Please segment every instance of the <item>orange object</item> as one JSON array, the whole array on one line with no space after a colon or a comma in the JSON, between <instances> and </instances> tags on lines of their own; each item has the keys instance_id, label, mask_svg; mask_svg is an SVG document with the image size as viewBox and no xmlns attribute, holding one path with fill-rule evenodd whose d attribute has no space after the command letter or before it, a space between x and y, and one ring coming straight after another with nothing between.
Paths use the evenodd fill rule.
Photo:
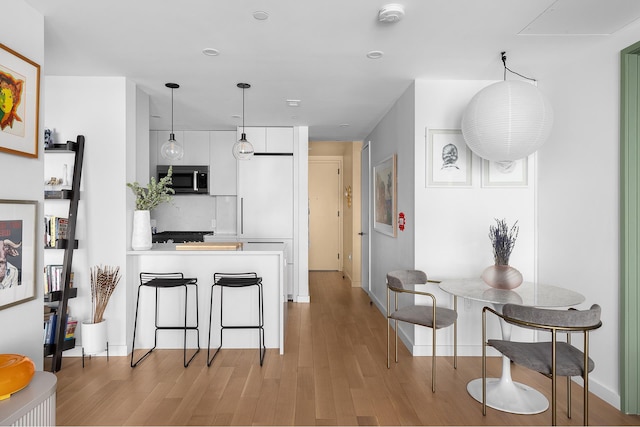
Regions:
<instances>
[{"instance_id":1,"label":"orange object","mask_svg":"<svg viewBox=\"0 0 640 427\"><path fill-rule=\"evenodd\" d=\"M24 388L30 383L35 371L35 365L31 359L26 356L15 354L0 354L0 401L9 398L10 395Z\"/></svg>"}]
</instances>

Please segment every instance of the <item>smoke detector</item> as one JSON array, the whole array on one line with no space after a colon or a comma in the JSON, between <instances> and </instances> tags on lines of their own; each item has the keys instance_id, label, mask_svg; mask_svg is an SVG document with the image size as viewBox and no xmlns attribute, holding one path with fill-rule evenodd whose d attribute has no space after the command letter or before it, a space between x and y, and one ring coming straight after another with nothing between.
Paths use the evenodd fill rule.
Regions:
<instances>
[{"instance_id":1,"label":"smoke detector","mask_svg":"<svg viewBox=\"0 0 640 427\"><path fill-rule=\"evenodd\" d=\"M394 23L399 21L403 18L405 13L404 8L401 4L387 4L380 9L378 15L378 21L386 23Z\"/></svg>"}]
</instances>

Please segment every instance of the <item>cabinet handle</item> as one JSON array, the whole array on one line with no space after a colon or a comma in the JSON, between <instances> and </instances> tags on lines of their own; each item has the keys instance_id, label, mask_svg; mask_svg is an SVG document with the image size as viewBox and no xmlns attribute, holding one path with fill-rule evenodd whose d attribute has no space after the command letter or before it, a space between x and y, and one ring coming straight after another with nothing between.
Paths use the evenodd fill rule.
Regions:
<instances>
[{"instance_id":1,"label":"cabinet handle","mask_svg":"<svg viewBox=\"0 0 640 427\"><path fill-rule=\"evenodd\" d=\"M244 234L243 229L243 198L241 198L241 210L240 214L241 218L239 219L241 219L240 223L241 227L240 233L241 235Z\"/></svg>"},{"instance_id":2,"label":"cabinet handle","mask_svg":"<svg viewBox=\"0 0 640 427\"><path fill-rule=\"evenodd\" d=\"M198 187L197 183L198 179L198 171L194 171L193 174L193 190L197 192L198 191Z\"/></svg>"}]
</instances>

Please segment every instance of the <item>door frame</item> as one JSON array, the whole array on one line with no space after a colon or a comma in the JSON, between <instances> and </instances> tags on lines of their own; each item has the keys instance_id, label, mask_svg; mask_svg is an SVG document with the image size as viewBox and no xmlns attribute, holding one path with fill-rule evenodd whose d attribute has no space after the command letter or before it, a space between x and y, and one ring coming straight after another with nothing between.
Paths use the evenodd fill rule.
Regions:
<instances>
[{"instance_id":1,"label":"door frame","mask_svg":"<svg viewBox=\"0 0 640 427\"><path fill-rule=\"evenodd\" d=\"M640 414L640 356L637 351L640 346L640 315L637 309L640 303L640 220L640 160L640 41L621 51L620 176L620 331L620 373L619 371L621 410L627 414Z\"/></svg>"}]
</instances>

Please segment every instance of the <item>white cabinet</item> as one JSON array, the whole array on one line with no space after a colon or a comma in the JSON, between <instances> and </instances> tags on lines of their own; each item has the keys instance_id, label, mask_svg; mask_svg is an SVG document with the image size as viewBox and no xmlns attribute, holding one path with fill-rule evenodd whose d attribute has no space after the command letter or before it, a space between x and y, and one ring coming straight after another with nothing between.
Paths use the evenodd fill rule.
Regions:
<instances>
[{"instance_id":1,"label":"white cabinet","mask_svg":"<svg viewBox=\"0 0 640 427\"><path fill-rule=\"evenodd\" d=\"M236 140L236 132L232 131L210 131L209 135L209 185L210 195L237 195L237 161L233 155L232 148Z\"/></svg>"},{"instance_id":2,"label":"white cabinet","mask_svg":"<svg viewBox=\"0 0 640 427\"><path fill-rule=\"evenodd\" d=\"M293 153L294 132L292 127L266 127L266 136L267 152L274 153Z\"/></svg>"},{"instance_id":3,"label":"white cabinet","mask_svg":"<svg viewBox=\"0 0 640 427\"><path fill-rule=\"evenodd\" d=\"M209 131L174 131L176 141L182 145L184 150L183 158L178 160L170 160L163 158L160 152L161 147L170 137L170 131L151 131L150 140L150 149L155 150L155 154L157 160L157 165L165 165L169 164L176 165L207 165L209 157ZM153 157L154 153L150 153Z\"/></svg>"},{"instance_id":4,"label":"white cabinet","mask_svg":"<svg viewBox=\"0 0 640 427\"><path fill-rule=\"evenodd\" d=\"M293 155L258 155L247 161L240 161L238 164L237 233L239 237L260 238L292 238L293 234Z\"/></svg>"},{"instance_id":5,"label":"white cabinet","mask_svg":"<svg viewBox=\"0 0 640 427\"><path fill-rule=\"evenodd\" d=\"M245 127L244 130L247 139L252 145L255 153L261 153L266 152L266 133L264 127ZM243 131L243 127L237 127L237 139L239 140Z\"/></svg>"},{"instance_id":6,"label":"white cabinet","mask_svg":"<svg viewBox=\"0 0 640 427\"><path fill-rule=\"evenodd\" d=\"M293 145L294 135L292 127L246 127L245 132L247 139L253 146L256 153L293 153ZM241 138L242 127L237 127L237 138Z\"/></svg>"}]
</instances>

